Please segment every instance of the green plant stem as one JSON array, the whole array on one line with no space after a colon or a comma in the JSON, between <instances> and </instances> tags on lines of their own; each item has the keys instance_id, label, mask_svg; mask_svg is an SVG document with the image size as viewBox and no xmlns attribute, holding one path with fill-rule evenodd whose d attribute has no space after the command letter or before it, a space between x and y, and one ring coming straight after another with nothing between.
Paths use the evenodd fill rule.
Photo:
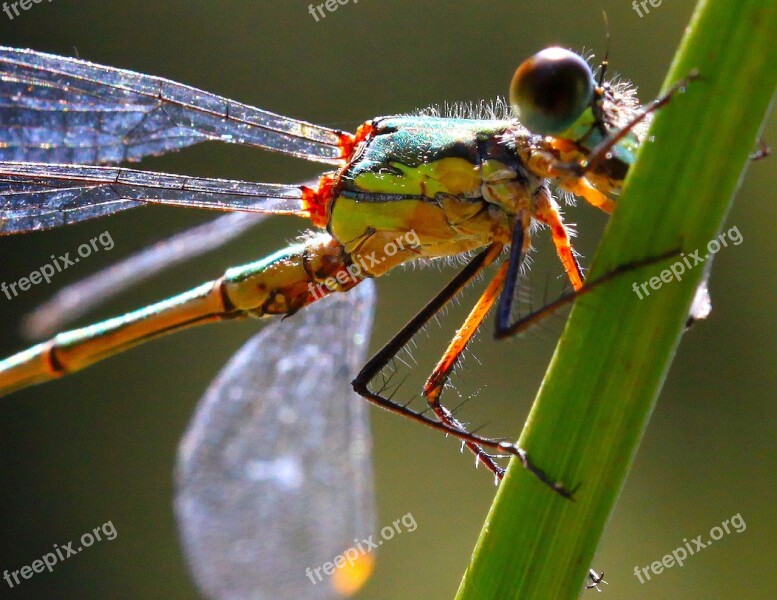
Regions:
<instances>
[{"instance_id":1,"label":"green plant stem","mask_svg":"<svg viewBox=\"0 0 777 600\"><path fill-rule=\"evenodd\" d=\"M573 503L556 496L513 461L499 489L458 592L457 600L578 598L598 544L627 475L679 341L694 293L705 269L700 265L688 270L681 280L664 283L641 301L632 286L649 280L678 259L673 258L619 277L577 300L519 442L537 465L569 486L580 484ZM697 68L701 76L659 112L635 164L593 263L592 279L623 264L679 248L687 254L699 250L704 257L708 242L719 234L777 87L777 3L763 0L701 0L698 5L665 82L665 89Z\"/></svg>"}]
</instances>

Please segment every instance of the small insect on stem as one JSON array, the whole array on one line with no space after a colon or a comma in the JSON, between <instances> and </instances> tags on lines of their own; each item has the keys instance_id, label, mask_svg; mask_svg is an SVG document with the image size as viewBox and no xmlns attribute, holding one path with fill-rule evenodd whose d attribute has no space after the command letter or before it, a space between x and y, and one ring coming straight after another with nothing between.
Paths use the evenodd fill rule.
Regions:
<instances>
[{"instance_id":1,"label":"small insect on stem","mask_svg":"<svg viewBox=\"0 0 777 600\"><path fill-rule=\"evenodd\" d=\"M756 161L761 160L767 157L771 154L771 149L768 145L763 138L759 138L757 148L755 152L748 157L752 161Z\"/></svg>"},{"instance_id":2,"label":"small insect on stem","mask_svg":"<svg viewBox=\"0 0 777 600\"><path fill-rule=\"evenodd\" d=\"M600 583L607 584L607 582L603 579L604 575L604 572L597 574L595 570L590 569L588 575L589 581L586 585L586 589L591 589L595 588L599 592L603 591L598 587Z\"/></svg>"}]
</instances>

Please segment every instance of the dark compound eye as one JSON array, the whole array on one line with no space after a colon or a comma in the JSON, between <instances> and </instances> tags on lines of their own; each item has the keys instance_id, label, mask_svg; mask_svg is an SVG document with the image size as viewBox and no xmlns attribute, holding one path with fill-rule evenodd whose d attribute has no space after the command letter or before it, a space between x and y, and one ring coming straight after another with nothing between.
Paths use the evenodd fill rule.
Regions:
<instances>
[{"instance_id":1,"label":"dark compound eye","mask_svg":"<svg viewBox=\"0 0 777 600\"><path fill-rule=\"evenodd\" d=\"M544 135L550 135L562 132L575 122L592 101L595 85L590 67L580 56L568 50L557 47L550 47L535 54L523 62L515 72L510 87L510 102L517 117L530 131Z\"/></svg>"}]
</instances>

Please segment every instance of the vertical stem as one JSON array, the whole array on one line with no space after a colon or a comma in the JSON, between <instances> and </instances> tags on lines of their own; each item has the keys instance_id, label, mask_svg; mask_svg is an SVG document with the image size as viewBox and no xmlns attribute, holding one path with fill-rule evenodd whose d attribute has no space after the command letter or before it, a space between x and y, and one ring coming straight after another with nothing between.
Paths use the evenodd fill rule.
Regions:
<instances>
[{"instance_id":1,"label":"vertical stem","mask_svg":"<svg viewBox=\"0 0 777 600\"><path fill-rule=\"evenodd\" d=\"M520 440L533 462L571 487L581 484L572 503L553 494L512 462L486 521L457 596L458 600L576 598L580 593L596 549L629 470L677 346L694 292L704 272L703 266L687 267L680 281L661 282L660 273L678 259L670 259L612 280L576 302ZM664 89L696 68L701 76L658 114L639 156L593 263L592 278L628 262L676 249L707 255L707 243L719 234L777 86L777 3L760 0L700 0L665 82ZM633 287L658 276L659 285L638 296Z\"/></svg>"}]
</instances>

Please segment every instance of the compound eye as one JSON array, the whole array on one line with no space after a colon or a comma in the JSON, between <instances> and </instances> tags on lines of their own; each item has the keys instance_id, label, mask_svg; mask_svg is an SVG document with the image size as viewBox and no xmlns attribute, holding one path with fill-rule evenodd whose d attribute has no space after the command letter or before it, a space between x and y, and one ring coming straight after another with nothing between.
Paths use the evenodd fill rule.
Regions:
<instances>
[{"instance_id":1,"label":"compound eye","mask_svg":"<svg viewBox=\"0 0 777 600\"><path fill-rule=\"evenodd\" d=\"M533 132L544 135L550 135L560 133L572 125L592 102L595 85L590 67L580 56L568 50L558 47L550 47L535 54L523 62L515 72L510 87L510 102L516 115L523 125Z\"/></svg>"}]
</instances>

